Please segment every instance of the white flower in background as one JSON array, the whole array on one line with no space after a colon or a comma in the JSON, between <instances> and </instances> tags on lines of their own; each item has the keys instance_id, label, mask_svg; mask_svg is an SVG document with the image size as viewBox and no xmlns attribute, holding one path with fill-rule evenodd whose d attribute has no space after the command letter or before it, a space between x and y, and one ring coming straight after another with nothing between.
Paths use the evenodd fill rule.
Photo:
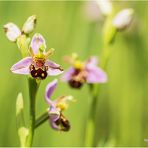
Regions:
<instances>
[{"instance_id":1,"label":"white flower in background","mask_svg":"<svg viewBox=\"0 0 148 148\"><path fill-rule=\"evenodd\" d=\"M34 29L36 24L36 16L34 15L32 16L30 16L24 24L22 30L23 32L27 34L31 33Z\"/></svg>"},{"instance_id":2,"label":"white flower in background","mask_svg":"<svg viewBox=\"0 0 148 148\"><path fill-rule=\"evenodd\" d=\"M121 10L115 17L113 20L113 26L114 26L119 30L121 30L127 28L130 24L132 22L134 10L132 8L128 8L128 9Z\"/></svg>"},{"instance_id":3,"label":"white flower in background","mask_svg":"<svg viewBox=\"0 0 148 148\"><path fill-rule=\"evenodd\" d=\"M112 12L112 4L110 0L96 0L97 4L98 5L101 12L104 16L107 16L111 14Z\"/></svg>"},{"instance_id":4,"label":"white flower in background","mask_svg":"<svg viewBox=\"0 0 148 148\"><path fill-rule=\"evenodd\" d=\"M17 38L21 35L21 32L17 25L16 25L13 23L6 23L8 24L4 25L4 30L8 39L13 42L15 42Z\"/></svg>"},{"instance_id":5,"label":"white flower in background","mask_svg":"<svg viewBox=\"0 0 148 148\"><path fill-rule=\"evenodd\" d=\"M18 38L20 36L23 34L28 34L32 32L34 30L36 22L36 16L34 15L32 16L30 16L26 21L23 26L23 29L22 30L15 24L11 22L10 22L5 25L4 26L4 30L8 39L9 40L13 42L15 42Z\"/></svg>"},{"instance_id":6,"label":"white flower in background","mask_svg":"<svg viewBox=\"0 0 148 148\"><path fill-rule=\"evenodd\" d=\"M86 1L84 7L84 14L86 18L87 19L92 22L98 21L102 19L102 14L98 6L96 1Z\"/></svg>"}]
</instances>

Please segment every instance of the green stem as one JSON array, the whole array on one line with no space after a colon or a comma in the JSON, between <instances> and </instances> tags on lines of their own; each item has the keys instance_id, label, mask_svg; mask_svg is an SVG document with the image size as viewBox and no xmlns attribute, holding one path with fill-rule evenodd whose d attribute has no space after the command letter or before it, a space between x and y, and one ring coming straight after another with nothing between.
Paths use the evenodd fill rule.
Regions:
<instances>
[{"instance_id":1,"label":"green stem","mask_svg":"<svg viewBox=\"0 0 148 148\"><path fill-rule=\"evenodd\" d=\"M85 146L96 146L96 141L95 137L96 133L96 129L95 127L96 121L95 121L98 98L98 94L100 90L100 84L99 86L95 86L94 84L92 85L90 85L90 93L92 98L92 102L88 118L87 127L86 125L85 142ZM104 48L101 57L101 62L100 66L104 69L106 69L107 65L111 52L109 46L112 45L116 35L117 31L113 25L112 27L112 18L110 15L106 20L103 31L103 46Z\"/></svg>"},{"instance_id":2,"label":"green stem","mask_svg":"<svg viewBox=\"0 0 148 148\"><path fill-rule=\"evenodd\" d=\"M95 136L95 116L97 104L97 98L98 100L97 92L95 92L95 87L98 87L92 84L90 84L89 90L92 97L92 101L90 110L87 123L86 127L85 136L85 145L86 147L91 146L95 146L95 138L94 140Z\"/></svg>"},{"instance_id":3,"label":"green stem","mask_svg":"<svg viewBox=\"0 0 148 148\"><path fill-rule=\"evenodd\" d=\"M108 61L109 61L109 58L111 53L111 49L106 45L104 47L103 53L102 51L101 58L100 67L104 69L105 70L106 70Z\"/></svg>"},{"instance_id":4,"label":"green stem","mask_svg":"<svg viewBox=\"0 0 148 148\"><path fill-rule=\"evenodd\" d=\"M95 122L96 113L98 98L98 94L100 90L100 85L94 86L96 85L92 84L91 83L90 88L89 90L91 95L92 101L92 102L88 118L87 127L86 125L85 141L85 146L96 146L96 142L95 135L96 135L95 126L96 120ZM104 47L103 54L102 52L101 59L101 67L105 70L107 67L107 65L111 51L108 44L105 44Z\"/></svg>"},{"instance_id":5,"label":"green stem","mask_svg":"<svg viewBox=\"0 0 148 148\"><path fill-rule=\"evenodd\" d=\"M32 145L34 133L35 127L35 121L36 115L35 111L36 97L37 92L39 85L39 83L34 79L29 77L28 79L29 87L30 104L30 119L29 134L27 138L26 145L28 147L30 147Z\"/></svg>"},{"instance_id":6,"label":"green stem","mask_svg":"<svg viewBox=\"0 0 148 148\"><path fill-rule=\"evenodd\" d=\"M46 112L41 115L41 116L37 118L35 124L35 128L39 127L39 126L49 119L48 111L46 111Z\"/></svg>"}]
</instances>

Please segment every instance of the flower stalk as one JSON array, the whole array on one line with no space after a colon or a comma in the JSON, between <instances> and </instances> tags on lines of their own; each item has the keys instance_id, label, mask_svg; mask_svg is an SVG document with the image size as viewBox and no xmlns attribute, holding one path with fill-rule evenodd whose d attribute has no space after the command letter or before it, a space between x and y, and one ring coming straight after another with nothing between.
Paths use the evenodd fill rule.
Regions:
<instances>
[{"instance_id":1,"label":"flower stalk","mask_svg":"<svg viewBox=\"0 0 148 148\"><path fill-rule=\"evenodd\" d=\"M95 113L97 105L97 99L98 97L95 91L95 87L97 87L93 84L89 84L89 91L91 95L92 99L91 106L90 104L90 109L88 117L87 126L86 124L85 139L85 143L84 143L86 147L89 146L95 146L94 142L95 132Z\"/></svg>"},{"instance_id":2,"label":"flower stalk","mask_svg":"<svg viewBox=\"0 0 148 148\"><path fill-rule=\"evenodd\" d=\"M48 60L49 56L53 53L54 49L52 48L46 51L46 42L43 36L39 33L35 33L31 40L29 36L31 32L35 29L36 23L36 16L32 14L25 22L21 30L16 24L10 22L4 25L4 30L7 37L9 41L16 43L21 53L22 59L13 65L10 70L16 74L29 75L28 79L29 95L29 125L30 126L26 127L24 118L23 113L24 108L23 105L23 97L21 93L18 95L16 103L16 114L18 130L18 134L20 142L20 147L30 147L32 146L35 129L43 123L48 119L49 119L53 129L67 131L71 128L68 120L64 117L62 113L64 109L68 106L67 101L72 99L70 96L62 96L55 101L50 101L50 97L53 91L52 89L56 87L57 81L56 79L53 83L49 83L49 89L46 90L46 100L49 105L49 109L42 115L36 119L36 97L38 89L42 80L43 80L48 76L55 76L64 72L60 65L50 60ZM56 119L52 117L57 117Z\"/></svg>"},{"instance_id":3,"label":"flower stalk","mask_svg":"<svg viewBox=\"0 0 148 148\"><path fill-rule=\"evenodd\" d=\"M36 106L35 108L36 104L36 96L40 83L40 81L35 81L37 80L30 77L28 79L29 90L30 102L30 119L29 134L27 138L26 145L28 147L30 147L32 144L33 138L35 129L35 125L36 111Z\"/></svg>"},{"instance_id":4,"label":"flower stalk","mask_svg":"<svg viewBox=\"0 0 148 148\"><path fill-rule=\"evenodd\" d=\"M85 136L85 146L93 146L93 147L97 146L96 143L97 142L95 138L96 133L95 129L97 128L95 126L96 122L96 114L98 98L99 98L98 95L100 91L100 85L91 84L89 88L89 91L91 95L92 103L91 101L90 111L88 117L86 129ZM103 50L102 52L100 65L103 70L105 70L111 53L111 51L109 47L114 43L115 37L117 32L116 28L112 25L112 18L110 14L109 16L107 16L104 26L103 35Z\"/></svg>"},{"instance_id":5,"label":"flower stalk","mask_svg":"<svg viewBox=\"0 0 148 148\"><path fill-rule=\"evenodd\" d=\"M40 116L36 119L35 124L35 128L37 128L41 125L46 121L50 118L49 117L48 110L45 112Z\"/></svg>"}]
</instances>

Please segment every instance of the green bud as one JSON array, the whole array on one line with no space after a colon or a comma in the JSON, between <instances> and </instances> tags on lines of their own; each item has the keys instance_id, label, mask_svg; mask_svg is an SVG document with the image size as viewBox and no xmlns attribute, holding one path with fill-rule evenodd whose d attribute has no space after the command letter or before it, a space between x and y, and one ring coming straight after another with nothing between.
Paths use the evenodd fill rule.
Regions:
<instances>
[{"instance_id":1,"label":"green bud","mask_svg":"<svg viewBox=\"0 0 148 148\"><path fill-rule=\"evenodd\" d=\"M31 39L25 35L22 35L18 37L17 41L17 45L20 50L23 57L25 57L29 55L29 50L28 52L30 41Z\"/></svg>"},{"instance_id":2,"label":"green bud","mask_svg":"<svg viewBox=\"0 0 148 148\"><path fill-rule=\"evenodd\" d=\"M119 12L115 17L113 20L113 24L116 28L116 29L120 31L121 30L126 29L131 23L133 19L134 10L131 8L126 8L128 9L124 9Z\"/></svg>"},{"instance_id":3,"label":"green bud","mask_svg":"<svg viewBox=\"0 0 148 148\"><path fill-rule=\"evenodd\" d=\"M37 19L36 20L36 15L33 15L29 17L24 24L22 30L25 34L27 34L31 33L34 29L35 28Z\"/></svg>"}]
</instances>

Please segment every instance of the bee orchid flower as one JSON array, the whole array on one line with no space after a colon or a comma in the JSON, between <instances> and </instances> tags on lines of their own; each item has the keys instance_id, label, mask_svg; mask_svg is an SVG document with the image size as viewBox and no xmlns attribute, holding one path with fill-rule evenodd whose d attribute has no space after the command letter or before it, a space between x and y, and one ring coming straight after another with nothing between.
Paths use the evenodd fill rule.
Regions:
<instances>
[{"instance_id":1,"label":"bee orchid flower","mask_svg":"<svg viewBox=\"0 0 148 148\"><path fill-rule=\"evenodd\" d=\"M74 88L79 88L85 83L103 83L107 82L107 75L101 68L97 66L98 62L96 57L90 57L88 60L83 62L81 61L77 58L66 58L73 66L70 68L63 74L62 79L64 81L68 82L71 87Z\"/></svg>"},{"instance_id":2,"label":"bee orchid flower","mask_svg":"<svg viewBox=\"0 0 148 148\"><path fill-rule=\"evenodd\" d=\"M32 77L38 79L44 79L49 75L58 75L62 73L63 71L63 70L60 65L55 63L52 61L48 60L49 54L50 56L53 52L53 49L48 50L47 52L45 51L46 47L46 43L45 40L41 34L37 33L33 36L30 46L30 52L31 56L30 57L26 57L21 60L12 66L11 69L12 72L18 74L22 74L27 75L31 74Z\"/></svg>"},{"instance_id":3,"label":"bee orchid flower","mask_svg":"<svg viewBox=\"0 0 148 148\"><path fill-rule=\"evenodd\" d=\"M56 79L54 80L47 85L45 93L45 99L49 106L48 115L49 113L49 121L51 125L52 128L59 131L68 131L70 130L70 126L69 119L68 121L64 115L63 116L63 112L66 108L67 110L68 105L68 101L72 101L73 99L73 97L71 96L62 96L57 98L57 99L53 101L52 102L51 97L56 88L57 84L58 81Z\"/></svg>"}]
</instances>

